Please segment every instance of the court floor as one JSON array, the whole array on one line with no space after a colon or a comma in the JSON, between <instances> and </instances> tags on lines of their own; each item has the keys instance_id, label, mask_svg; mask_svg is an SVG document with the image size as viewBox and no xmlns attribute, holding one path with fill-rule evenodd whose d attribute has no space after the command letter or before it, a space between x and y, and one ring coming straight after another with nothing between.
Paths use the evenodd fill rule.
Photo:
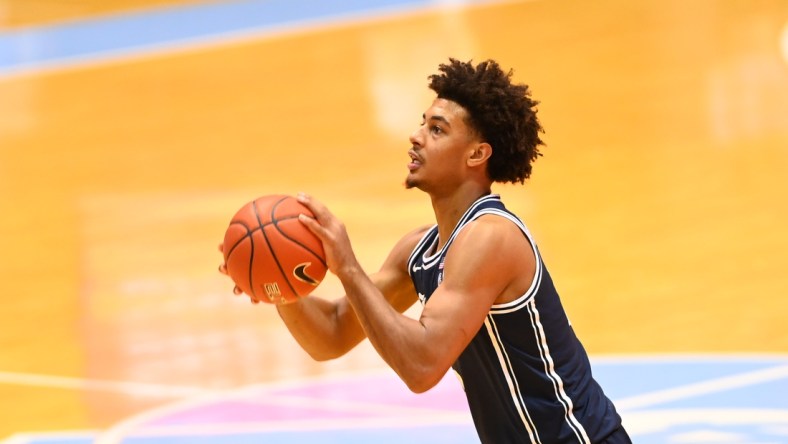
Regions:
<instances>
[{"instance_id":1,"label":"court floor","mask_svg":"<svg viewBox=\"0 0 788 444\"><path fill-rule=\"evenodd\" d=\"M247 386L232 390L208 391L131 416L105 430L18 434L4 442L8 444L55 444L110 443L167 444L190 442L209 444L266 442L271 443L311 442L330 443L473 443L478 441L458 382L450 376L424 395L410 394L391 371L357 371L351 373ZM624 357L597 357L594 361L596 376L620 409L633 442L648 444L684 443L779 443L788 441L788 403L780 394L788 391L788 359L784 356L628 356Z\"/></svg>"},{"instance_id":2,"label":"court floor","mask_svg":"<svg viewBox=\"0 0 788 444\"><path fill-rule=\"evenodd\" d=\"M377 0L372 2L87 0L69 2L0 0L0 249L0 295L0 440L3 444L231 442L476 442L461 394L452 374L426 395L410 394L366 342L340 360L316 364L296 346L272 309L233 296L229 282L215 270L220 260L216 247L232 214L244 203L263 194L311 192L344 219L362 263L374 270L400 235L433 219L427 198L402 186L407 163L407 138L431 100L425 81L446 58L496 59L535 91L547 145L528 184L496 189L534 234L577 332L591 354L595 373L620 409L637 443L788 443L788 316L788 204L788 0L604 1L587 4L570 0L500 1ZM315 293L333 298L342 288L330 275Z\"/></svg>"}]
</instances>

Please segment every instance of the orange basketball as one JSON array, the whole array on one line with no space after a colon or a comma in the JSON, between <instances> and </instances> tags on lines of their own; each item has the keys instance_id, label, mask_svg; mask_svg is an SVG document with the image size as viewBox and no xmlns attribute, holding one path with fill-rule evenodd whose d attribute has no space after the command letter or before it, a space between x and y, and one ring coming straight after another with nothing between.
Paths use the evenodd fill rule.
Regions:
<instances>
[{"instance_id":1,"label":"orange basketball","mask_svg":"<svg viewBox=\"0 0 788 444\"><path fill-rule=\"evenodd\" d=\"M292 302L312 292L324 278L327 270L322 242L297 219L301 213L314 218L310 210L290 195L267 195L254 200L246 204L234 215L225 233L223 251L227 272L237 286L254 300L272 303Z\"/></svg>"}]
</instances>

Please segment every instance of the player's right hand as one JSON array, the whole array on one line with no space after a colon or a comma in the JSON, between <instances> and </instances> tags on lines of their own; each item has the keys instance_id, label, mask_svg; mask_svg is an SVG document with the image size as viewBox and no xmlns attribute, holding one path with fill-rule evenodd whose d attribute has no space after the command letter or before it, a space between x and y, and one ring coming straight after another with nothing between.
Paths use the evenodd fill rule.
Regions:
<instances>
[{"instance_id":1,"label":"player's right hand","mask_svg":"<svg viewBox=\"0 0 788 444\"><path fill-rule=\"evenodd\" d=\"M305 193L298 193L297 197L298 201L307 207L315 215L314 219L303 214L299 216L299 220L314 234L321 240L324 248L327 266L330 271L342 280L348 270L354 272L361 269L351 245L345 225L323 204Z\"/></svg>"}]
</instances>

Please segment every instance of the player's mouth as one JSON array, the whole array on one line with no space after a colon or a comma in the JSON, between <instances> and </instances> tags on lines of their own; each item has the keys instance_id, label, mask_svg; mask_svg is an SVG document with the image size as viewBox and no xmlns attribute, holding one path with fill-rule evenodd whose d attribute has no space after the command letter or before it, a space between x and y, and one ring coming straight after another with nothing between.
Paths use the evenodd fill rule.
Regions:
<instances>
[{"instance_id":1,"label":"player's mouth","mask_svg":"<svg viewBox=\"0 0 788 444\"><path fill-rule=\"evenodd\" d=\"M408 170L413 171L419 168L422 164L422 160L418 154L412 149L407 153L410 157L411 161L408 165Z\"/></svg>"}]
</instances>

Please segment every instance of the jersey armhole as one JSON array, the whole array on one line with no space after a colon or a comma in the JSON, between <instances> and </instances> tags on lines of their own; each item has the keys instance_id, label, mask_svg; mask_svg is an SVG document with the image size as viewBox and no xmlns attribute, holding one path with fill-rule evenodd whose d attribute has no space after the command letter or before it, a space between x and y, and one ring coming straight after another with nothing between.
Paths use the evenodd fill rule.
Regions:
<instances>
[{"instance_id":1,"label":"jersey armhole","mask_svg":"<svg viewBox=\"0 0 788 444\"><path fill-rule=\"evenodd\" d=\"M534 297L538 290L541 283L542 275L544 266L537 246L531 234L523 222L516 215L504 210L491 208L479 211L474 217L475 219L483 215L494 215L506 218L517 226L528 242L535 258L535 269L530 286L524 294L511 301L501 304L492 305L490 312L492 314L501 314L516 311L523 307Z\"/></svg>"}]
</instances>

